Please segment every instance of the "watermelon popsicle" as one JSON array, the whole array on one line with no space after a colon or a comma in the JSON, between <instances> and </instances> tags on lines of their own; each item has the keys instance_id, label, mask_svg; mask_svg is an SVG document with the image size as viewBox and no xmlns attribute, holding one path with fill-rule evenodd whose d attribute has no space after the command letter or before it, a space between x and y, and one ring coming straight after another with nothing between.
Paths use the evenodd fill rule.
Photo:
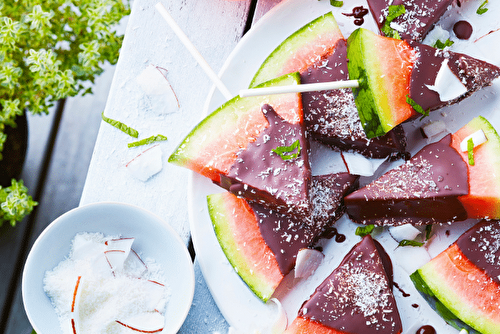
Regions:
<instances>
[{"instance_id":1,"label":"watermelon popsicle","mask_svg":"<svg viewBox=\"0 0 500 334\"><path fill-rule=\"evenodd\" d=\"M500 306L500 266L497 259L500 255L500 222L495 220L491 221L484 220L475 225L463 234L451 245L445 250L412 274L411 278L416 288L428 302L444 319L447 323L459 330L465 328L469 334L479 333L490 334L498 333L500 326L500 314L498 310Z\"/></svg>"},{"instance_id":2,"label":"watermelon popsicle","mask_svg":"<svg viewBox=\"0 0 500 334\"><path fill-rule=\"evenodd\" d=\"M401 123L426 115L431 111L459 102L481 88L491 85L492 81L500 76L500 69L496 66L469 56L447 50L441 50L422 44L381 36L360 27L349 36L347 54L350 79L359 79L360 87L354 89L355 99L362 125L368 138L372 138L383 135Z\"/></svg>"},{"instance_id":3,"label":"watermelon popsicle","mask_svg":"<svg viewBox=\"0 0 500 334\"><path fill-rule=\"evenodd\" d=\"M484 117L476 117L454 134L448 134L438 142L427 145L407 162L389 171L369 184L347 196L345 202L350 218L358 223L381 225L398 225L409 223L416 225L460 221L470 218L481 218L500 219L500 180L500 138L496 131ZM479 144L473 139L469 142L470 136L476 137L482 133L486 141Z\"/></svg>"}]
</instances>

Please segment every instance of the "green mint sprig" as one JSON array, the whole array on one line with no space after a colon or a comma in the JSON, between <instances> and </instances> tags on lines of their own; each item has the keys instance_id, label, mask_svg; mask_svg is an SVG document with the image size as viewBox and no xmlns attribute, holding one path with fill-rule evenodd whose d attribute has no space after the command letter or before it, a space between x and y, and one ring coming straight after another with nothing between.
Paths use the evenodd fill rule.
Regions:
<instances>
[{"instance_id":1,"label":"green mint sprig","mask_svg":"<svg viewBox=\"0 0 500 334\"><path fill-rule=\"evenodd\" d=\"M375 225L368 225L364 226L360 226L356 228L355 235L362 237L372 233L375 228Z\"/></svg>"},{"instance_id":2,"label":"green mint sprig","mask_svg":"<svg viewBox=\"0 0 500 334\"><path fill-rule=\"evenodd\" d=\"M150 137L137 141L129 143L128 144L128 148L136 147L150 144L154 142L161 141L166 141L167 139L167 137L163 135L159 134L158 135L154 135Z\"/></svg>"},{"instance_id":3,"label":"green mint sprig","mask_svg":"<svg viewBox=\"0 0 500 334\"><path fill-rule=\"evenodd\" d=\"M428 108L428 110L424 110L423 108L407 95L406 96L406 103L408 103L414 110L422 115L420 119L421 120L428 116L430 111Z\"/></svg>"},{"instance_id":4,"label":"green mint sprig","mask_svg":"<svg viewBox=\"0 0 500 334\"><path fill-rule=\"evenodd\" d=\"M488 0L485 0L479 7L476 12L479 15L481 15L487 12L488 10L488 8L486 8L487 3L488 5Z\"/></svg>"},{"instance_id":5,"label":"green mint sprig","mask_svg":"<svg viewBox=\"0 0 500 334\"><path fill-rule=\"evenodd\" d=\"M279 146L276 148L271 150L275 153L277 154L284 160L289 160L297 158L300 154L301 150L301 146L299 140L297 139L296 141L289 146Z\"/></svg>"},{"instance_id":6,"label":"green mint sprig","mask_svg":"<svg viewBox=\"0 0 500 334\"><path fill-rule=\"evenodd\" d=\"M445 42L443 42L440 40L439 39L434 43L433 47L443 50L446 47L452 46L455 43L448 38Z\"/></svg>"},{"instance_id":7,"label":"green mint sprig","mask_svg":"<svg viewBox=\"0 0 500 334\"><path fill-rule=\"evenodd\" d=\"M119 121L104 116L104 112L102 112L102 120L109 124L113 126L132 137L137 138L139 134L138 131L130 127Z\"/></svg>"},{"instance_id":8,"label":"green mint sprig","mask_svg":"<svg viewBox=\"0 0 500 334\"><path fill-rule=\"evenodd\" d=\"M405 7L402 3L401 5L390 5L388 8L388 14L384 23L381 29L382 32L385 36L397 39L401 39L399 33L394 29L390 27L390 24L398 17L406 13L406 11Z\"/></svg>"},{"instance_id":9,"label":"green mint sprig","mask_svg":"<svg viewBox=\"0 0 500 334\"><path fill-rule=\"evenodd\" d=\"M473 151L474 147L474 143L472 138L471 138L467 140L467 146L468 162L470 166L474 166L475 164Z\"/></svg>"}]
</instances>

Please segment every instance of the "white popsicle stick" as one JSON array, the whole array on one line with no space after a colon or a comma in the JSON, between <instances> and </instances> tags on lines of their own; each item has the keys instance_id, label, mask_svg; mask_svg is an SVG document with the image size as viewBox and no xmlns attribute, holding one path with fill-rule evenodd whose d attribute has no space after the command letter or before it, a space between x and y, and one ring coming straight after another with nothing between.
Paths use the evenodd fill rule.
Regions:
<instances>
[{"instance_id":1,"label":"white popsicle stick","mask_svg":"<svg viewBox=\"0 0 500 334\"><path fill-rule=\"evenodd\" d=\"M265 95L269 95L287 93L309 92L314 91L318 91L338 89L347 88L355 88L360 86L357 80L346 80L344 81L337 81L306 84L283 86L277 86L258 88L246 89L240 90L239 94L241 97L245 97Z\"/></svg>"},{"instance_id":2,"label":"white popsicle stick","mask_svg":"<svg viewBox=\"0 0 500 334\"><path fill-rule=\"evenodd\" d=\"M170 26L177 36L202 68L226 99L230 100L233 96L222 82L217 75L203 57L184 33L166 9L160 2L155 5L156 8Z\"/></svg>"}]
</instances>

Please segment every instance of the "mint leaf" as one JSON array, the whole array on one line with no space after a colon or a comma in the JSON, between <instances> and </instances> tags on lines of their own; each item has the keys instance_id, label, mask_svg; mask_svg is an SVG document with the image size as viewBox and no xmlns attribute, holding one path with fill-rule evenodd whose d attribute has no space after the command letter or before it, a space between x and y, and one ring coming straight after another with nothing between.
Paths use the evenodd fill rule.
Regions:
<instances>
[{"instance_id":1,"label":"mint leaf","mask_svg":"<svg viewBox=\"0 0 500 334\"><path fill-rule=\"evenodd\" d=\"M404 246L408 246L419 247L423 246L424 243L413 240L409 240L403 239L405 240L400 241L398 245L399 246L403 247Z\"/></svg>"},{"instance_id":2,"label":"mint leaf","mask_svg":"<svg viewBox=\"0 0 500 334\"><path fill-rule=\"evenodd\" d=\"M159 141L163 141L167 140L167 137L160 134L156 135L137 141L129 143L128 144L128 148L130 148L145 145L155 142Z\"/></svg>"},{"instance_id":3,"label":"mint leaf","mask_svg":"<svg viewBox=\"0 0 500 334\"><path fill-rule=\"evenodd\" d=\"M432 226L434 225L430 224L428 225L426 225L425 230L425 239L426 241L429 240L432 232Z\"/></svg>"},{"instance_id":4,"label":"mint leaf","mask_svg":"<svg viewBox=\"0 0 500 334\"><path fill-rule=\"evenodd\" d=\"M446 47L448 47L454 44L455 43L448 38L444 43L439 40L436 41L433 46L434 47L442 50L443 49Z\"/></svg>"},{"instance_id":5,"label":"mint leaf","mask_svg":"<svg viewBox=\"0 0 500 334\"><path fill-rule=\"evenodd\" d=\"M137 138L139 134L138 131L130 127L119 121L104 116L104 111L102 114L102 120L113 126L132 137Z\"/></svg>"},{"instance_id":6,"label":"mint leaf","mask_svg":"<svg viewBox=\"0 0 500 334\"><path fill-rule=\"evenodd\" d=\"M301 147L298 138L292 145L288 146L279 146L276 148L271 150L275 153L277 154L284 160L289 160L294 159L298 157L301 151ZM291 152L296 152L294 153Z\"/></svg>"},{"instance_id":7,"label":"mint leaf","mask_svg":"<svg viewBox=\"0 0 500 334\"><path fill-rule=\"evenodd\" d=\"M334 0L330 0L330 4L335 7L342 7L343 5L343 1Z\"/></svg>"},{"instance_id":8,"label":"mint leaf","mask_svg":"<svg viewBox=\"0 0 500 334\"><path fill-rule=\"evenodd\" d=\"M397 39L401 39L398 32L392 28L390 26L393 20L402 15L406 12L405 6L402 4L400 5L390 5L388 8L388 14L384 23L381 29L382 32L385 36Z\"/></svg>"},{"instance_id":9,"label":"mint leaf","mask_svg":"<svg viewBox=\"0 0 500 334\"><path fill-rule=\"evenodd\" d=\"M473 152L474 147L474 143L472 138L470 138L469 140L468 138L467 144L468 162L470 166L474 166L475 164Z\"/></svg>"},{"instance_id":10,"label":"mint leaf","mask_svg":"<svg viewBox=\"0 0 500 334\"><path fill-rule=\"evenodd\" d=\"M406 96L406 103L407 103L417 112L423 115L420 119L421 120L426 117L429 116L430 109L429 109L425 111L423 108L407 95Z\"/></svg>"},{"instance_id":11,"label":"mint leaf","mask_svg":"<svg viewBox=\"0 0 500 334\"><path fill-rule=\"evenodd\" d=\"M374 230L375 226L376 225L368 225L364 226L360 226L356 228L355 235L362 237L363 237L369 234Z\"/></svg>"},{"instance_id":12,"label":"mint leaf","mask_svg":"<svg viewBox=\"0 0 500 334\"><path fill-rule=\"evenodd\" d=\"M485 8L488 3L488 0L485 0L479 7L476 12L477 14L481 15L487 12L488 10L488 8Z\"/></svg>"}]
</instances>

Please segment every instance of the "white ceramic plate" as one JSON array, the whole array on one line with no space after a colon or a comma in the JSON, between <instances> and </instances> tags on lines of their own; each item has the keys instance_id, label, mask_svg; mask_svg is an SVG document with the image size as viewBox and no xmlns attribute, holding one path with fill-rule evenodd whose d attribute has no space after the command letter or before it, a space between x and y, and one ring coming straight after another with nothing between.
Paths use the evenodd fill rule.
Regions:
<instances>
[{"instance_id":1,"label":"white ceramic plate","mask_svg":"<svg viewBox=\"0 0 500 334\"><path fill-rule=\"evenodd\" d=\"M29 319L36 332L40 334L49 333L57 334L62 332L60 328L58 319L49 299L43 289L43 279L46 271L51 270L69 254L72 239L78 232L99 232L105 235L120 235L126 237L135 237L133 248L144 257L154 259L163 269L167 283L171 289L171 293L166 310L166 326L162 332L171 334L176 333L181 326L190 308L194 293L194 271L192 261L185 245L173 229L165 222L155 215L143 209L131 205L118 203L96 203L74 209L60 216L45 229L33 245L26 262L22 279L22 290L24 306Z\"/></svg>"},{"instance_id":2,"label":"white ceramic plate","mask_svg":"<svg viewBox=\"0 0 500 334\"><path fill-rule=\"evenodd\" d=\"M208 180L193 173L189 185L189 205L191 229L195 248L202 272L218 306L231 326L246 334L260 328L273 319L272 306L264 304L251 292L234 271L219 246L207 210L206 195L223 191ZM254 74L269 53L294 31L313 19L332 10L346 38L356 27L352 19L341 14L351 12L354 7L362 5L367 8L365 0L348 1L341 9L332 7L327 0L288 0L276 7L263 17L244 37L231 54L221 71L221 79L233 94L237 94L240 89L247 88ZM450 334L458 332L444 323L420 296L409 279L409 274L445 248L474 222L469 221L440 227L428 248L396 247L396 242L385 232L376 237L390 254L393 260L395 280L409 297L403 297L403 293L395 289L395 294L405 330L420 325L429 324L435 327L438 334ZM298 281L288 276L276 294L283 304L290 322L294 319L301 304L308 298L318 284L326 278L359 239L353 232L356 226L344 216L336 225L339 231L348 237L341 245L331 240L324 241L325 260L315 274L306 280ZM451 32L454 22L464 18L473 25L474 32L468 42L457 41L452 48L500 65L499 52L499 43L483 43L487 39L495 38L500 42L500 32L496 32L485 38L478 39L492 30L499 28L495 21L500 12L500 2L490 2L488 15L479 16L475 14L477 1L469 1L459 10L453 9L438 23ZM429 119L441 119L452 133L478 115L483 115L500 131L500 116L494 112L499 104L500 79L491 87L484 89L457 105L434 112ZM338 155L315 144L315 149L321 149L322 154L313 154L311 165L315 174L338 171ZM419 129L422 123L414 122L405 125L410 151L414 153L428 142L422 138ZM226 100L214 89L208 97L205 107L205 113L213 111ZM362 27L376 31L376 24L368 14ZM402 162L382 166L386 169Z\"/></svg>"}]
</instances>

